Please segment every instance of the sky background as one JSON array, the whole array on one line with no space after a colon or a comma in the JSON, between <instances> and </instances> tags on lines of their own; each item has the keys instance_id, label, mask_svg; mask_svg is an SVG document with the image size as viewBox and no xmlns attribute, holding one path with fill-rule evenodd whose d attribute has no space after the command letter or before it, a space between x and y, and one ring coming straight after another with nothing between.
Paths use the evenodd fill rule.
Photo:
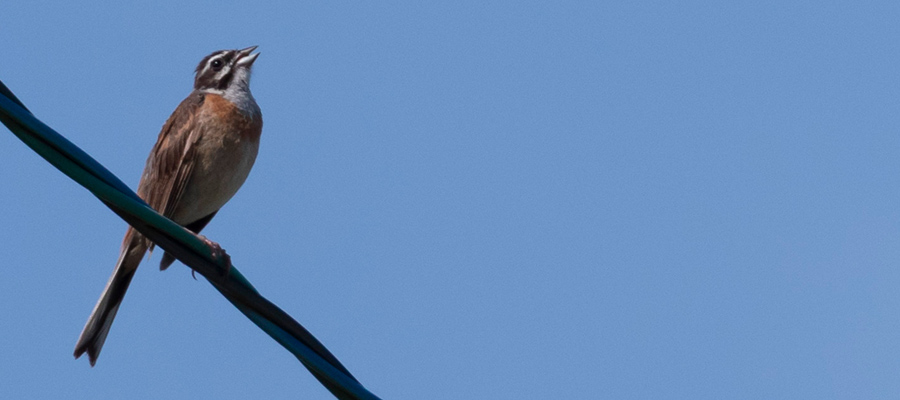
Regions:
<instances>
[{"instance_id":1,"label":"sky background","mask_svg":"<svg viewBox=\"0 0 900 400\"><path fill-rule=\"evenodd\" d=\"M260 45L251 86L265 117L260 156L246 184L205 230L258 289L314 333L368 389L385 399L822 399L896 398L900 390L900 84L899 2L583 2L289 2L262 4L221 1L140 4L0 1L0 78L39 117L135 187L161 125L191 89L194 66L211 51ZM301 364L181 264L159 273L157 254L138 271L95 368L71 357L75 342L117 259L124 222L3 129L0 133L0 398L332 399Z\"/></svg>"}]
</instances>

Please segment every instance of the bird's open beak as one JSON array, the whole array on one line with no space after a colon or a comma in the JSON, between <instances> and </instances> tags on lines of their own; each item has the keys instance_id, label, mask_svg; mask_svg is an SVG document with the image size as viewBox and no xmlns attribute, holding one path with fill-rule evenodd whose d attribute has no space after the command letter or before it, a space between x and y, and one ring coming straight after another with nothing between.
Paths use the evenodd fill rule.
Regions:
<instances>
[{"instance_id":1,"label":"bird's open beak","mask_svg":"<svg viewBox=\"0 0 900 400\"><path fill-rule=\"evenodd\" d=\"M250 54L259 46L252 46L238 51L237 57L238 59L236 65L243 67L250 67L254 62L260 53Z\"/></svg>"}]
</instances>

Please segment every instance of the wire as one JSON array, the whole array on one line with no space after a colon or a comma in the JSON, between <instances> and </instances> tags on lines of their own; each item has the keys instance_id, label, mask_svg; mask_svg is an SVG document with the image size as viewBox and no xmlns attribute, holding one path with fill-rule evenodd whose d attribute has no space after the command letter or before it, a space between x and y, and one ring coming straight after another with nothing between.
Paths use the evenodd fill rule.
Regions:
<instances>
[{"instance_id":1,"label":"wire","mask_svg":"<svg viewBox=\"0 0 900 400\"><path fill-rule=\"evenodd\" d=\"M157 245L203 276L230 302L250 320L289 351L338 399L378 399L378 397L364 388L327 348L293 318L260 294L234 266L227 265L227 261L215 259L206 245L196 235L153 210L112 173L86 153L32 115L20 100L0 80L0 121L22 141L58 169L92 193L114 212Z\"/></svg>"}]
</instances>

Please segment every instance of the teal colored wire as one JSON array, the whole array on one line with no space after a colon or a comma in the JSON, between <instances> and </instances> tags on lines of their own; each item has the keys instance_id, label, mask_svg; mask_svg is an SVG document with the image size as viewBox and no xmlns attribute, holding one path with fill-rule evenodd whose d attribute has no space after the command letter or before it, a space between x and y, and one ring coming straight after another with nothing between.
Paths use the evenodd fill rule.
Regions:
<instances>
[{"instance_id":1,"label":"teal colored wire","mask_svg":"<svg viewBox=\"0 0 900 400\"><path fill-rule=\"evenodd\" d=\"M263 297L233 265L230 269L222 260L214 259L205 244L194 234L153 210L113 174L86 153L32 115L7 87L0 80L0 121L27 145L62 172L87 189L118 215L159 246L202 275L230 302L250 320L289 351L338 399L379 399L358 382L350 373L317 339L285 312Z\"/></svg>"}]
</instances>

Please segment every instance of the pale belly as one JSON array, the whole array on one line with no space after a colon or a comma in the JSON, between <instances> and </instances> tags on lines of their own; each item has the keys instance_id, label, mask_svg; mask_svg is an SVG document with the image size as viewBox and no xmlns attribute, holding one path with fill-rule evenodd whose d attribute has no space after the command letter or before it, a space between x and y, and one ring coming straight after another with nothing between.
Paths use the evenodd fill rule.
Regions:
<instances>
[{"instance_id":1,"label":"pale belly","mask_svg":"<svg viewBox=\"0 0 900 400\"><path fill-rule=\"evenodd\" d=\"M259 141L242 139L226 135L216 140L201 140L196 154L204 154L193 168L190 180L186 184L185 190L173 215L173 220L178 223L184 225L194 222L218 210L233 197L245 181L255 161L258 151Z\"/></svg>"}]
</instances>

